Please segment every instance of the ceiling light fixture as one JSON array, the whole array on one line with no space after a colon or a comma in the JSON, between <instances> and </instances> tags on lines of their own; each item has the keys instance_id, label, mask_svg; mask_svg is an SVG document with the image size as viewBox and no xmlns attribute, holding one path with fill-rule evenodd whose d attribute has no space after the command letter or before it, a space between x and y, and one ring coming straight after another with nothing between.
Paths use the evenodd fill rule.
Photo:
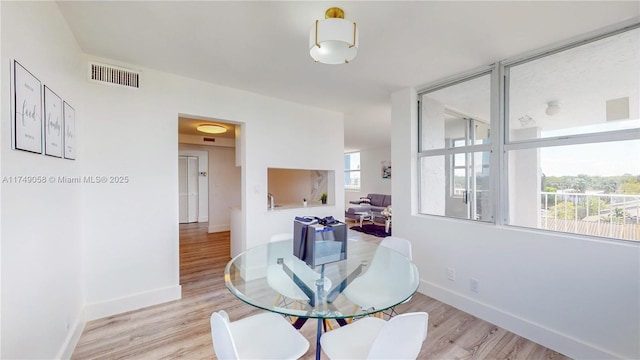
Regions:
<instances>
[{"instance_id":1,"label":"ceiling light fixture","mask_svg":"<svg viewBox=\"0 0 640 360\"><path fill-rule=\"evenodd\" d=\"M545 113L549 116L553 116L559 113L560 111L560 107L558 103L559 102L553 101L547 103L547 107L545 111Z\"/></svg>"},{"instance_id":2,"label":"ceiling light fixture","mask_svg":"<svg viewBox=\"0 0 640 360\"><path fill-rule=\"evenodd\" d=\"M213 134L219 134L224 133L228 130L226 128L220 125L210 124L202 124L197 127L197 130L204 133Z\"/></svg>"},{"instance_id":3,"label":"ceiling light fixture","mask_svg":"<svg viewBox=\"0 0 640 360\"><path fill-rule=\"evenodd\" d=\"M357 56L358 46L358 33L356 23L344 19L344 11L338 7L333 7L326 10L325 15L325 20L317 20L310 31L309 40L309 51L312 58L317 62L328 64L337 64L348 63Z\"/></svg>"}]
</instances>

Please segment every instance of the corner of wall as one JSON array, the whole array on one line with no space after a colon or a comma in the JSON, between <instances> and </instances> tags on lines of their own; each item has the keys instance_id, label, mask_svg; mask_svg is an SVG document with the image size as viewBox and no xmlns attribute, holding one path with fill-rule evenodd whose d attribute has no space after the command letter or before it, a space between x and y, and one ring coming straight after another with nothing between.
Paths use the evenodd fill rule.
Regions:
<instances>
[{"instance_id":1,"label":"corner of wall","mask_svg":"<svg viewBox=\"0 0 640 360\"><path fill-rule=\"evenodd\" d=\"M231 225L229 224L210 224L208 231L210 233L221 232L230 231L231 227Z\"/></svg>"},{"instance_id":2,"label":"corner of wall","mask_svg":"<svg viewBox=\"0 0 640 360\"><path fill-rule=\"evenodd\" d=\"M56 356L56 359L70 359L79 341L83 331L86 323L85 312L84 307L76 321L75 321Z\"/></svg>"},{"instance_id":3,"label":"corner of wall","mask_svg":"<svg viewBox=\"0 0 640 360\"><path fill-rule=\"evenodd\" d=\"M154 305L170 301L181 299L181 285L176 285L136 294L129 296L85 305L84 315L87 321L89 321L105 317Z\"/></svg>"}]
</instances>

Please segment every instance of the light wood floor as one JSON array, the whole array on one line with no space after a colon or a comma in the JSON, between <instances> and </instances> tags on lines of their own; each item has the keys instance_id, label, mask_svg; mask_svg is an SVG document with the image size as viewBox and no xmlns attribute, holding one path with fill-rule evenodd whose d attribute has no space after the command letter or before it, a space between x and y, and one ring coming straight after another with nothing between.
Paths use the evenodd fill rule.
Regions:
<instances>
[{"instance_id":1,"label":"light wood floor","mask_svg":"<svg viewBox=\"0 0 640 360\"><path fill-rule=\"evenodd\" d=\"M93 321L87 323L71 359L215 359L210 332L209 317L212 312L223 309L228 312L232 321L261 311L239 301L226 289L223 277L224 268L229 259L229 232L207 234L207 223L180 225L180 280L182 287L182 299ZM429 325L427 338L418 359L568 359L562 355L417 292L410 302L397 307L400 312L423 311L429 312ZM300 329L312 345L303 359L315 359L315 322L309 321ZM379 242L378 238L350 231L349 238Z\"/></svg>"}]
</instances>

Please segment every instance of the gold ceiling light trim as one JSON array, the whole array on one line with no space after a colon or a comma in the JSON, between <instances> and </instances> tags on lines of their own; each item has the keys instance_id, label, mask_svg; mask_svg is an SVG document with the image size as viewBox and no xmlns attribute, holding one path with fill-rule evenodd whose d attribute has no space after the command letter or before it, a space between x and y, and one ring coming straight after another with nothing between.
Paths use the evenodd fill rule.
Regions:
<instances>
[{"instance_id":1,"label":"gold ceiling light trim","mask_svg":"<svg viewBox=\"0 0 640 360\"><path fill-rule=\"evenodd\" d=\"M318 26L319 20L316 20L315 25L315 45L319 48L321 48L321 46L318 42ZM317 63L317 60L316 61Z\"/></svg>"},{"instance_id":2,"label":"gold ceiling light trim","mask_svg":"<svg viewBox=\"0 0 640 360\"><path fill-rule=\"evenodd\" d=\"M354 21L353 26L353 41L349 48L352 48L356 46L356 24Z\"/></svg>"},{"instance_id":3,"label":"gold ceiling light trim","mask_svg":"<svg viewBox=\"0 0 640 360\"><path fill-rule=\"evenodd\" d=\"M325 19L336 18L344 19L344 12L341 8L337 7L332 7L328 9L327 9L325 13Z\"/></svg>"},{"instance_id":4,"label":"gold ceiling light trim","mask_svg":"<svg viewBox=\"0 0 640 360\"><path fill-rule=\"evenodd\" d=\"M227 132L227 129L223 126L215 124L202 124L197 126L197 130L204 133L211 134L221 134Z\"/></svg>"}]
</instances>

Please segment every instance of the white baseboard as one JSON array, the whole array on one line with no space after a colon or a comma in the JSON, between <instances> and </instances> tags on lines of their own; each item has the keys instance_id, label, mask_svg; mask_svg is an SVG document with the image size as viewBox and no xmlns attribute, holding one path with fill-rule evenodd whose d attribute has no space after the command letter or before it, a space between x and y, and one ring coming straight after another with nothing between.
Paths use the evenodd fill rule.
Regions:
<instances>
[{"instance_id":1,"label":"white baseboard","mask_svg":"<svg viewBox=\"0 0 640 360\"><path fill-rule=\"evenodd\" d=\"M583 359L598 359L625 358L623 356L598 347L528 320L481 302L477 300L426 281L421 280L419 292L505 329L513 333L528 339L572 358Z\"/></svg>"},{"instance_id":2,"label":"white baseboard","mask_svg":"<svg viewBox=\"0 0 640 360\"><path fill-rule=\"evenodd\" d=\"M56 357L58 359L70 359L77 344L82 334L86 322L104 317L153 305L182 298L181 297L181 286L177 285L152 291L112 300L86 305L72 326Z\"/></svg>"},{"instance_id":3,"label":"white baseboard","mask_svg":"<svg viewBox=\"0 0 640 360\"><path fill-rule=\"evenodd\" d=\"M117 314L170 301L180 299L181 297L181 285L176 285L147 292L135 294L131 296L109 300L97 303L89 304L85 305L85 320L89 321Z\"/></svg>"},{"instance_id":4,"label":"white baseboard","mask_svg":"<svg viewBox=\"0 0 640 360\"><path fill-rule=\"evenodd\" d=\"M84 310L82 310L77 320L73 324L58 353L56 356L56 359L70 359L77 344L82 334L84 327L86 323Z\"/></svg>"},{"instance_id":5,"label":"white baseboard","mask_svg":"<svg viewBox=\"0 0 640 360\"><path fill-rule=\"evenodd\" d=\"M208 231L210 233L221 232L230 231L230 224L210 224Z\"/></svg>"}]
</instances>

